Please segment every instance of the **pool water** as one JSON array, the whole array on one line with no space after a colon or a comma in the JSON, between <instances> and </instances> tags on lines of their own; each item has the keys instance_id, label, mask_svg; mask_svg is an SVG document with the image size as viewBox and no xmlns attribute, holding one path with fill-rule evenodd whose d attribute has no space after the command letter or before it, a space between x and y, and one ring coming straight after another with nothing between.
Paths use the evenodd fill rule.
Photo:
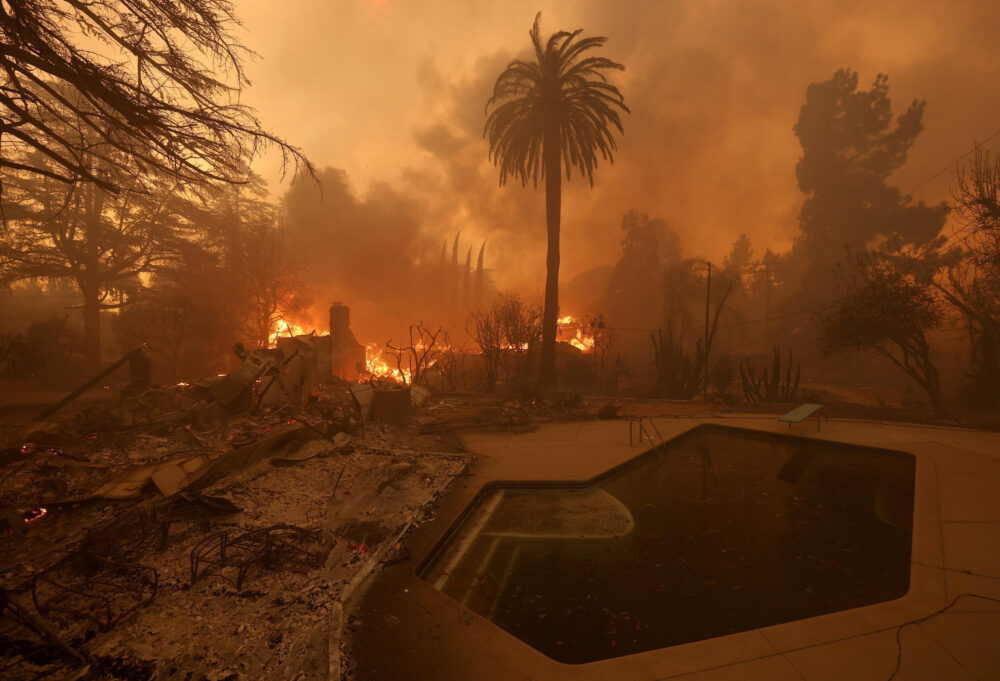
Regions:
<instances>
[{"instance_id":1,"label":"pool water","mask_svg":"<svg viewBox=\"0 0 1000 681\"><path fill-rule=\"evenodd\" d=\"M421 576L449 596L550 657L563 663L583 663L691 642L899 598L908 592L915 462L911 454L717 426L700 426L586 483L504 483L487 485L419 569Z\"/></svg>"}]
</instances>

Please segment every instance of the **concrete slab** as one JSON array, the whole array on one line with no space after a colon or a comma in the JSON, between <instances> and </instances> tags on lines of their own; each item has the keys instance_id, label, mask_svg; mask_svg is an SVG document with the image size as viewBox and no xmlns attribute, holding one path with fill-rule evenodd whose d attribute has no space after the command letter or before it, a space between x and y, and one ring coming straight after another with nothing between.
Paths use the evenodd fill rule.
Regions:
<instances>
[{"instance_id":1,"label":"concrete slab","mask_svg":"<svg viewBox=\"0 0 1000 681\"><path fill-rule=\"evenodd\" d=\"M823 645L815 646L785 654L788 659L806 681L886 681L893 674L898 654L895 630L846 639ZM946 650L917 627L908 627L902 631L900 641L902 652L899 669L893 681L977 681Z\"/></svg>"},{"instance_id":2,"label":"concrete slab","mask_svg":"<svg viewBox=\"0 0 1000 681\"><path fill-rule=\"evenodd\" d=\"M981 574L1000 575L1000 553L997 549L1000 545L1000 523L967 523L949 522L942 525L943 550L948 559L944 562L945 567L962 569Z\"/></svg>"},{"instance_id":3,"label":"concrete slab","mask_svg":"<svg viewBox=\"0 0 1000 681\"><path fill-rule=\"evenodd\" d=\"M774 655L776 651L759 631L748 631L732 635L678 646L668 649L670 654L663 654L663 650L653 651L629 657L635 658L638 667L632 675L616 678L642 679L663 679L723 665L729 665ZM604 673L596 678L607 679L616 677L615 660L607 660L590 666L602 665Z\"/></svg>"},{"instance_id":4,"label":"concrete slab","mask_svg":"<svg viewBox=\"0 0 1000 681\"><path fill-rule=\"evenodd\" d=\"M941 500L941 522L1000 522L1000 505L997 492L1000 488L1000 473L986 473L982 472L966 473L942 472L939 481Z\"/></svg>"},{"instance_id":5,"label":"concrete slab","mask_svg":"<svg viewBox=\"0 0 1000 681\"><path fill-rule=\"evenodd\" d=\"M918 457L915 482L913 532L911 550L911 558L914 563L933 566L942 566L944 558L941 537L941 509L939 491L939 473L937 461L926 457Z\"/></svg>"},{"instance_id":6,"label":"concrete slab","mask_svg":"<svg viewBox=\"0 0 1000 681\"><path fill-rule=\"evenodd\" d=\"M973 450L938 441L924 441L920 442L907 443L909 448L934 459L939 471L951 473L956 472L971 472L1000 473L1000 456L981 453Z\"/></svg>"},{"instance_id":7,"label":"concrete slab","mask_svg":"<svg viewBox=\"0 0 1000 681\"><path fill-rule=\"evenodd\" d=\"M774 655L749 661L669 678L676 679L680 681L742 681L746 679L768 679L772 681L802 681L802 677L792 664L782 656Z\"/></svg>"},{"instance_id":8,"label":"concrete slab","mask_svg":"<svg viewBox=\"0 0 1000 681\"><path fill-rule=\"evenodd\" d=\"M951 610L960 611L981 610L984 606L984 601L973 597L978 596L1000 600L1000 580L996 576L990 577L983 577L966 574L957 569L944 572L947 599L949 603L963 595L967 594ZM998 665L1000 665L1000 656L998 656Z\"/></svg>"},{"instance_id":9,"label":"concrete slab","mask_svg":"<svg viewBox=\"0 0 1000 681\"><path fill-rule=\"evenodd\" d=\"M775 625L761 629L760 632L776 651L785 652L856 635L860 632L872 631L878 627L854 610L847 610L818 617Z\"/></svg>"},{"instance_id":10,"label":"concrete slab","mask_svg":"<svg viewBox=\"0 0 1000 681\"><path fill-rule=\"evenodd\" d=\"M949 651L973 677L979 681L1000 681L1000 666L998 658L998 647L1000 647L1000 610L991 612L972 612L946 613L918 625L920 629L942 647ZM952 678L942 676L938 678Z\"/></svg>"}]
</instances>

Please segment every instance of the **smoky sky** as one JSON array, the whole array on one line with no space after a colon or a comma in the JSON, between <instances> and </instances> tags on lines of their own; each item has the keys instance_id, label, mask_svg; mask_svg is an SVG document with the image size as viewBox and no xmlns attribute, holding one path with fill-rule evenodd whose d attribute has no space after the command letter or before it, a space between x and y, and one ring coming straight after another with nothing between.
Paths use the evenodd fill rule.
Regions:
<instances>
[{"instance_id":1,"label":"smoky sky","mask_svg":"<svg viewBox=\"0 0 1000 681\"><path fill-rule=\"evenodd\" d=\"M441 241L460 230L472 240L489 239L487 262L500 284L530 290L540 288L544 270L544 193L511 185L501 188L482 136L485 104L495 79L510 59L524 54L534 13L542 10L542 33L575 28L610 38L603 52L627 68L613 76L633 113L625 118L614 165L600 165L592 189L576 175L563 192L563 281L590 267L614 263L619 252L621 216L631 208L665 219L680 235L686 252L720 260L740 232L750 233L757 251L789 249L796 232L796 218L802 199L793 174L801 150L792 131L808 85L847 67L858 70L861 87L868 88L879 72L888 74L895 115L914 100L926 100L925 128L893 183L908 191L1000 127L1000 69L994 32L1000 24L1000 3L981 0L911 1L695 0L617 3L594 0L522 2L364 0L342 2L239 0L235 9L244 22L243 40L260 55L249 71L253 85L243 96L268 126L302 148L317 166L343 170L360 202L389 193L411 213L402 223L414 259L434 257ZM932 203L947 199L952 173L945 173L913 194ZM279 195L288 187L278 183L276 159L265 158L259 168Z\"/></svg>"}]
</instances>

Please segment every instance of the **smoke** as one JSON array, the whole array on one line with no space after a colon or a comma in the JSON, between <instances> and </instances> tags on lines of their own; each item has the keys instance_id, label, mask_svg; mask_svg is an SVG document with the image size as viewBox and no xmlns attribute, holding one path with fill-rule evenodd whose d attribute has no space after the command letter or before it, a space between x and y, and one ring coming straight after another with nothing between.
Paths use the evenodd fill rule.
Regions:
<instances>
[{"instance_id":1,"label":"smoke","mask_svg":"<svg viewBox=\"0 0 1000 681\"><path fill-rule=\"evenodd\" d=\"M896 114L914 99L926 99L925 129L894 182L906 192L996 130L1000 96L992 30L1000 23L1000 4L966 0L948 4L891 0L883 3L782 0L683 1L617 4L588 0L544 3L542 33L583 27L586 35L607 35L605 54L627 67L615 80L633 113L626 117L614 165L599 166L593 189L576 174L563 193L562 280L592 268L614 264L620 254L621 216L631 208L666 220L676 229L687 253L720 260L740 233L749 233L758 252L788 250L795 236L801 196L793 172L801 151L792 130L808 84L829 78L838 67L854 68L866 88L880 71L888 74ZM386 310L417 265L436 257L442 240L460 231L471 241L489 240L486 261L499 286L537 295L544 275L544 192L511 184L501 189L481 133L493 81L511 59L525 53L535 6L519 1L503 5L427 1L416 10L403 3L386 3L377 10L358 6L341 15L323 9L308 24L295 23L304 34L295 46L257 41L261 7L246 5L250 42L264 57L251 98L264 119L293 138L296 130L313 130L317 116L331 121L322 135L311 131L302 144L315 161L345 168L310 205L318 241L328 240L328 296L369 300ZM333 94L306 87L301 93L266 68L268 59L287 68L287 49L308 55L293 82L304 83L308 74L329 79ZM948 197L951 173L945 173L916 191L915 196L934 203ZM266 93L281 86L280 106L271 117ZM268 28L278 34L285 18L268 13ZM351 191L345 173L368 189ZM336 25L335 40L329 39L327 24ZM308 191L295 184L289 196ZM286 200L289 221L298 220Z\"/></svg>"},{"instance_id":2,"label":"smoke","mask_svg":"<svg viewBox=\"0 0 1000 681\"><path fill-rule=\"evenodd\" d=\"M385 332L385 320L405 318L414 280L415 256L424 250L413 202L383 183L372 184L363 198L358 198L350 186L345 171L326 168L317 173L323 191L316 184L304 181L296 182L283 198L284 220L302 263L315 304L311 315L319 331L325 331L329 302L344 301L369 320L369 331Z\"/></svg>"}]
</instances>

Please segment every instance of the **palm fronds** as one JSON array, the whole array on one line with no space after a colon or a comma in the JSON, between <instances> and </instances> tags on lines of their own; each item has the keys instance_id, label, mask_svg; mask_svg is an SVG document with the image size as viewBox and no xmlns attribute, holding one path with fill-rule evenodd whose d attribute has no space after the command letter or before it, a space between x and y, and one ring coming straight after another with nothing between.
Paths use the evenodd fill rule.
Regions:
<instances>
[{"instance_id":1,"label":"palm fronds","mask_svg":"<svg viewBox=\"0 0 1000 681\"><path fill-rule=\"evenodd\" d=\"M580 38L581 30L555 33L543 44L541 37L539 12L530 33L535 56L535 61L513 60L498 78L486 109L493 108L486 121L484 133L490 144L490 159L500 168L500 184L504 185L509 177L517 177L524 185L531 181L536 188L546 171L543 155L547 144L557 144L568 180L575 166L593 186L593 174L599 157L613 163L613 152L617 150L613 130L623 133L620 112L629 112L622 95L607 79L604 72L608 70L624 70L624 66L604 57L584 56L588 51L601 47L608 39L604 37Z\"/></svg>"}]
</instances>

